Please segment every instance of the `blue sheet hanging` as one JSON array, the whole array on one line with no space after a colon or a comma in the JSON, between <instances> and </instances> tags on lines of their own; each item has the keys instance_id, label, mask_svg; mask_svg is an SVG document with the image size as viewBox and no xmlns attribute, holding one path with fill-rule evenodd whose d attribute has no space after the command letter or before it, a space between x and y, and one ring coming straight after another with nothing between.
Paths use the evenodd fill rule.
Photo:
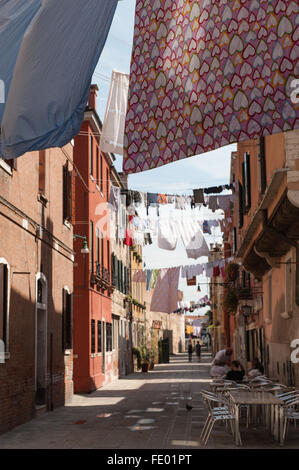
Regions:
<instances>
[{"instance_id":1,"label":"blue sheet hanging","mask_svg":"<svg viewBox=\"0 0 299 470\"><path fill-rule=\"evenodd\" d=\"M105 44L117 4L117 0L66 0L48 0L43 2L41 8L26 32L18 56L6 103L1 129L2 157L7 158L15 158L29 151L64 146L79 132L88 98L91 79L98 60Z\"/></svg>"}]
</instances>

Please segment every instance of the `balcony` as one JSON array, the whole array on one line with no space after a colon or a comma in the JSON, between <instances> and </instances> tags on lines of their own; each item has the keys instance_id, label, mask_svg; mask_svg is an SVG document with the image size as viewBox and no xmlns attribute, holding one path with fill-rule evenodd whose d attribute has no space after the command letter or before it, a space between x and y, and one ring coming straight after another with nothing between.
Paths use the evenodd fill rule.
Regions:
<instances>
[{"instance_id":1,"label":"balcony","mask_svg":"<svg viewBox=\"0 0 299 470\"><path fill-rule=\"evenodd\" d=\"M111 278L110 271L102 265L97 263L96 266L95 272L91 273L91 284L95 285L95 284L103 291L108 290L109 294L113 293L114 287L111 282Z\"/></svg>"}]
</instances>

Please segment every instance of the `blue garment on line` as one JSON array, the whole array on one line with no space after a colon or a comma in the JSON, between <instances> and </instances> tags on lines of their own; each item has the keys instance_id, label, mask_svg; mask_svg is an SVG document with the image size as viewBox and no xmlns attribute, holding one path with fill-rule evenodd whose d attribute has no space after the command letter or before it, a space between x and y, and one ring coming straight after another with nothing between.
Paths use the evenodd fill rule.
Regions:
<instances>
[{"instance_id":1,"label":"blue garment on line","mask_svg":"<svg viewBox=\"0 0 299 470\"><path fill-rule=\"evenodd\" d=\"M1 82L0 89L0 123L1 123L13 73L18 55L24 35L30 23L41 6L41 0L0 0L0 78Z\"/></svg>"},{"instance_id":2,"label":"blue garment on line","mask_svg":"<svg viewBox=\"0 0 299 470\"><path fill-rule=\"evenodd\" d=\"M1 132L2 155L6 158L15 158L29 151L64 146L79 132L88 98L92 76L97 63L106 41L118 1L114 0L48 0L44 2L24 35L12 78L2 121Z\"/></svg>"}]
</instances>

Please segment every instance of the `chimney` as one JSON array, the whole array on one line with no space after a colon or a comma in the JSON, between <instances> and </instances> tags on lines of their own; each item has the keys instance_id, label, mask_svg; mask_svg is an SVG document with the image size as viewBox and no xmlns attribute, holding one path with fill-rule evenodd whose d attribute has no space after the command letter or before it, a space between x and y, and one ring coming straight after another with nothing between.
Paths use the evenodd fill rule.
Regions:
<instances>
[{"instance_id":1,"label":"chimney","mask_svg":"<svg viewBox=\"0 0 299 470\"><path fill-rule=\"evenodd\" d=\"M96 111L96 106L97 92L99 89L97 85L96 84L92 84L90 87L90 90L88 102L88 107L91 108Z\"/></svg>"}]
</instances>

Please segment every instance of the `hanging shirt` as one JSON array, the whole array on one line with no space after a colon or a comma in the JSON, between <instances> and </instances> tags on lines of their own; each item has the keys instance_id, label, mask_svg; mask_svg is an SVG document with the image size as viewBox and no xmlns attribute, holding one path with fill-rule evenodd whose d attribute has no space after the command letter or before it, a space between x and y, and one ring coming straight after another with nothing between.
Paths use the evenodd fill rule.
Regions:
<instances>
[{"instance_id":1,"label":"hanging shirt","mask_svg":"<svg viewBox=\"0 0 299 470\"><path fill-rule=\"evenodd\" d=\"M205 202L204 199L203 189L195 189L194 191L193 189L194 199L195 204L203 204Z\"/></svg>"},{"instance_id":2,"label":"hanging shirt","mask_svg":"<svg viewBox=\"0 0 299 470\"><path fill-rule=\"evenodd\" d=\"M162 312L171 313L175 311L178 307L178 290L180 267L175 267L177 268L161 269L160 271L156 286L151 301L150 310L154 312Z\"/></svg>"},{"instance_id":3,"label":"hanging shirt","mask_svg":"<svg viewBox=\"0 0 299 470\"><path fill-rule=\"evenodd\" d=\"M132 230L127 228L125 232L125 237L124 244L128 246L133 246Z\"/></svg>"},{"instance_id":4,"label":"hanging shirt","mask_svg":"<svg viewBox=\"0 0 299 470\"><path fill-rule=\"evenodd\" d=\"M178 236L175 224L169 219L167 220L159 220L158 225L158 247L162 249L169 250L175 250L175 249L177 245Z\"/></svg>"},{"instance_id":5,"label":"hanging shirt","mask_svg":"<svg viewBox=\"0 0 299 470\"><path fill-rule=\"evenodd\" d=\"M111 184L110 187L109 202L113 209L113 210L117 212L119 210L120 206L120 188L115 186Z\"/></svg>"},{"instance_id":6,"label":"hanging shirt","mask_svg":"<svg viewBox=\"0 0 299 470\"><path fill-rule=\"evenodd\" d=\"M146 291L149 291L150 289L151 279L153 270L151 270L147 269L146 272Z\"/></svg>"},{"instance_id":7,"label":"hanging shirt","mask_svg":"<svg viewBox=\"0 0 299 470\"><path fill-rule=\"evenodd\" d=\"M123 155L123 144L126 114L128 97L129 75L112 70L110 89L102 128L102 131L100 141L100 147L103 152L114 152L120 155Z\"/></svg>"}]
</instances>

